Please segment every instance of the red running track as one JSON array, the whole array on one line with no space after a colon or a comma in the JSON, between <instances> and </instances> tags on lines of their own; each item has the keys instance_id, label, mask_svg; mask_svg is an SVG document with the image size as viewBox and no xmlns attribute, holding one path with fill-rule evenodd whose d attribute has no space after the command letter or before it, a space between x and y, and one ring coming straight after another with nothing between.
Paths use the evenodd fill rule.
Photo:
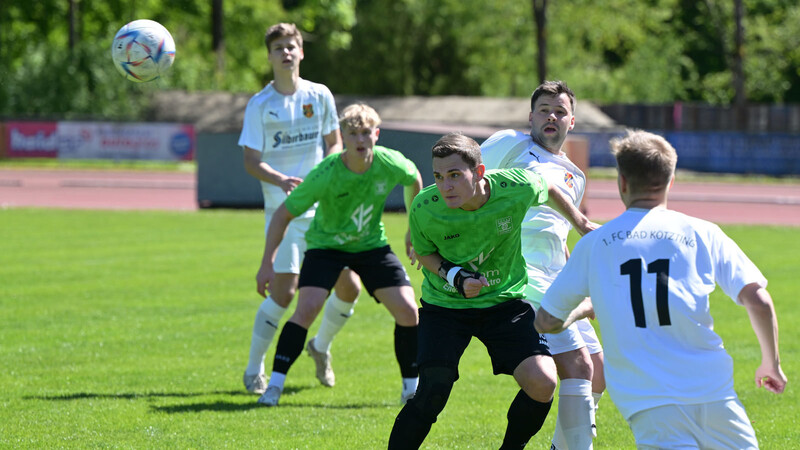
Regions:
<instances>
[{"instance_id":1,"label":"red running track","mask_svg":"<svg viewBox=\"0 0 800 450\"><path fill-rule=\"evenodd\" d=\"M197 210L195 173L122 171L0 169L0 208L35 207L89 209L144 210ZM800 226L800 183L764 184L706 183L689 182L682 183L678 177L670 195L669 208L721 224L766 224ZM612 180L589 180L585 205L591 220L606 221L620 214L624 208L618 196L616 182Z\"/></svg>"}]
</instances>

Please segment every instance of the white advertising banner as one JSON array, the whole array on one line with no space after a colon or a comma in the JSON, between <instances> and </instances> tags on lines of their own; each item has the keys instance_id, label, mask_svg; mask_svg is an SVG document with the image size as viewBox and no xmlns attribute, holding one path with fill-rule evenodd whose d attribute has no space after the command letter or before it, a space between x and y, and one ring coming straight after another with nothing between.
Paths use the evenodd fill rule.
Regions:
<instances>
[{"instance_id":1,"label":"white advertising banner","mask_svg":"<svg viewBox=\"0 0 800 450\"><path fill-rule=\"evenodd\" d=\"M132 160L193 160L195 147L194 129L192 125L169 123L115 123L93 122L58 122L57 128L58 144L58 158L73 159L109 159Z\"/></svg>"}]
</instances>

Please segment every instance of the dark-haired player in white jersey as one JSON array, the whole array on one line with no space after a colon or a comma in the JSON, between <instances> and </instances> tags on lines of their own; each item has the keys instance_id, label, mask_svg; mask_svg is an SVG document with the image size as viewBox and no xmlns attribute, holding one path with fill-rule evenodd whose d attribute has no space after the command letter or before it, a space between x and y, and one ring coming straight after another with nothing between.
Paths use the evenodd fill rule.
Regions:
<instances>
[{"instance_id":1,"label":"dark-haired player in white jersey","mask_svg":"<svg viewBox=\"0 0 800 450\"><path fill-rule=\"evenodd\" d=\"M709 295L717 285L738 304L745 306L761 349L761 365L755 370L755 384L775 393L783 393L787 380L780 366L777 319L765 277L718 225L667 209L668 192L673 182L677 158L675 150L663 137L641 131L629 131L627 135L610 143L617 162L619 192L627 211L581 239L564 267L543 298L534 323L540 332L558 332L577 318L595 315L602 331L606 356L606 377L610 396L631 427L638 448L720 448L753 449L758 447L753 427L734 389L733 362L713 328L713 320L709 312Z\"/></svg>"},{"instance_id":2,"label":"dark-haired player in white jersey","mask_svg":"<svg viewBox=\"0 0 800 450\"><path fill-rule=\"evenodd\" d=\"M406 209L410 209L412 199L422 188L422 180L414 163L397 151L375 145L378 139L380 118L373 108L363 104L354 104L344 109L340 123L344 136L345 152L327 156L286 199L275 212L269 226L264 254L265 284L275 280L271 262L289 224L318 202L319 206L306 234L308 248L300 274L297 308L282 330L277 344L272 373L267 389L257 402L267 406L277 406L288 371L302 351L308 329L315 319L342 269L347 266L359 274L370 295L386 307L395 319L395 352L403 380L402 400L406 401L416 392L418 372L416 361L418 312L413 290L404 267L389 246L381 219L389 193L397 185L403 185ZM410 240L407 236L406 252L410 254ZM309 349L316 338L308 342Z\"/></svg>"},{"instance_id":3,"label":"dark-haired player in white jersey","mask_svg":"<svg viewBox=\"0 0 800 450\"><path fill-rule=\"evenodd\" d=\"M590 223L559 190L550 188L542 177L524 169L487 171L481 161L480 146L471 138L455 133L443 136L432 148L432 163L435 186L427 186L413 201L410 218L412 244L424 275L420 313L418 364L421 379L416 394L398 414L389 441L389 449L419 448L443 409L458 376L458 361L474 335L485 345L491 358L494 374L511 374L521 388L507 411L508 425L501 448L522 448L541 427L550 408L556 383L556 369L548 350L547 341L533 329L533 309L524 299L527 277L520 239L520 226L529 208L546 202L571 219L579 231L586 232Z\"/></svg>"},{"instance_id":4,"label":"dark-haired player in white jersey","mask_svg":"<svg viewBox=\"0 0 800 450\"><path fill-rule=\"evenodd\" d=\"M483 162L488 169L523 168L543 176L551 186L557 187L576 207L580 205L585 190L586 178L582 171L568 159L562 148L568 133L574 127L575 95L563 81L546 81L535 89L531 96L530 133L524 133L513 130L503 130L492 135L481 145ZM546 336L560 379L558 412L552 448L559 450L584 450L592 448L592 440L595 435L595 410L604 390L602 347L588 318L575 323L563 333ZM553 208L545 204L530 209L522 225L522 246L528 273L528 289L526 299L537 309L545 292L565 263L568 256L567 239L571 224Z\"/></svg>"},{"instance_id":5,"label":"dark-haired player in white jersey","mask_svg":"<svg viewBox=\"0 0 800 450\"><path fill-rule=\"evenodd\" d=\"M305 80L299 77L300 63L304 57L302 35L294 24L280 23L267 28L265 41L274 78L265 88L250 99L245 111L243 127L238 144L243 147L245 168L249 174L261 181L267 227L273 214L289 193L298 186L311 169L326 155L341 152L342 145L334 99L329 89L323 85ZM248 364L243 377L245 388L254 394L263 394L266 388L266 378L264 372L264 357L281 319L297 291L298 276L306 247L304 235L314 215L313 207L291 224L275 259L275 277L270 284L268 296L264 286L264 261L256 276L258 294L265 298L257 312L253 328ZM345 269L337 283L335 294L331 296L326 310L347 311L352 315L352 307L360 292L360 279L351 271ZM334 380L327 352L308 349L317 364L317 376L324 385L333 386ZM324 315L320 329L330 337L344 325L344 318L350 316L337 313ZM338 318L333 322L328 320L329 316Z\"/></svg>"}]
</instances>

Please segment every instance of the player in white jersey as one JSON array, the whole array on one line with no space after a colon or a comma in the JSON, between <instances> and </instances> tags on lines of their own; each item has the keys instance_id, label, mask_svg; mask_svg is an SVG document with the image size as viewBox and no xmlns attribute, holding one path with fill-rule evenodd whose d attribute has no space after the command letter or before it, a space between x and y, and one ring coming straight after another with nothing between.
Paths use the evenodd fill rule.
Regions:
<instances>
[{"instance_id":1,"label":"player in white jersey","mask_svg":"<svg viewBox=\"0 0 800 450\"><path fill-rule=\"evenodd\" d=\"M543 176L551 186L556 186L578 208L582 200L586 182L585 174L570 161L562 150L563 143L574 124L574 94L563 81L547 81L535 89L531 98L530 133L523 133L512 129L496 132L481 145L484 164L490 169L523 168ZM558 414L551 448L578 450L592 448L592 438L596 435L595 416L596 406L605 388L603 373L603 352L595 331L586 318L570 326L566 332L555 335L546 335L551 353L557 366L560 380ZM564 265L568 256L567 238L571 227L570 222L549 206L544 204L530 209L522 224L522 247L528 273L527 300L537 309L545 292Z\"/></svg>"},{"instance_id":2,"label":"player in white jersey","mask_svg":"<svg viewBox=\"0 0 800 450\"><path fill-rule=\"evenodd\" d=\"M252 97L246 107L242 131L238 144L244 148L244 164L248 173L261 181L267 226L276 209L314 166L326 155L341 151L342 143L333 95L326 86L301 79L299 75L299 67L303 57L302 36L294 24L279 23L267 29L265 40L274 78L263 90ZM258 293L265 298L257 312L253 329L249 359L243 379L246 390L256 394L263 394L267 386L264 371L264 357L282 317L296 292L301 263L306 249L305 234L314 215L314 207L291 223L275 258L274 270L276 274L267 297L263 260L256 277ZM330 341L352 313L354 304L360 292L360 279L347 268L342 273L328 302L318 334L307 347L317 366L317 376L324 385L332 386L335 380L330 365Z\"/></svg>"},{"instance_id":3,"label":"player in white jersey","mask_svg":"<svg viewBox=\"0 0 800 450\"><path fill-rule=\"evenodd\" d=\"M673 147L662 137L642 131L629 131L626 137L612 141L612 151L617 159L619 193L627 209L623 214L578 241L568 262L543 298L534 323L540 332L558 332L577 318L596 315L602 331L606 352L606 377L611 398L630 425L639 448L758 448L755 433L734 389L732 360L725 350L721 339L713 330L713 320L709 312L709 296L717 283L736 303L745 306L762 352L761 365L755 370L755 384L777 394L784 391L787 380L780 366L777 319L764 275L717 225L667 209L668 191L673 182L677 156ZM700 368L704 373L690 376Z\"/></svg>"}]
</instances>

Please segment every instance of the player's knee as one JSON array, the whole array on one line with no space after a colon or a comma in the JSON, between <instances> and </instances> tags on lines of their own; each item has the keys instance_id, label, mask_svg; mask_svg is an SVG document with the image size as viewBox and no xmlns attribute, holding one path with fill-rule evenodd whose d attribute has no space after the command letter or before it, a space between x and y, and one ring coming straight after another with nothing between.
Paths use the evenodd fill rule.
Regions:
<instances>
[{"instance_id":1,"label":"player's knee","mask_svg":"<svg viewBox=\"0 0 800 450\"><path fill-rule=\"evenodd\" d=\"M446 367L428 367L420 368L420 379L419 386L415 395L409 402L418 410L422 419L430 423L435 423L439 413L443 410L448 399L454 383L458 379L458 374L456 368Z\"/></svg>"},{"instance_id":2,"label":"player's knee","mask_svg":"<svg viewBox=\"0 0 800 450\"><path fill-rule=\"evenodd\" d=\"M539 355L530 358L522 362L514 372L514 377L518 384L529 397L536 401L544 403L549 402L553 398L557 384L557 376L555 366L552 359L548 356Z\"/></svg>"},{"instance_id":3,"label":"player's knee","mask_svg":"<svg viewBox=\"0 0 800 450\"><path fill-rule=\"evenodd\" d=\"M573 350L558 354L552 355L557 368L559 379L577 379L592 380L593 374L593 365L587 350L585 347Z\"/></svg>"}]
</instances>

